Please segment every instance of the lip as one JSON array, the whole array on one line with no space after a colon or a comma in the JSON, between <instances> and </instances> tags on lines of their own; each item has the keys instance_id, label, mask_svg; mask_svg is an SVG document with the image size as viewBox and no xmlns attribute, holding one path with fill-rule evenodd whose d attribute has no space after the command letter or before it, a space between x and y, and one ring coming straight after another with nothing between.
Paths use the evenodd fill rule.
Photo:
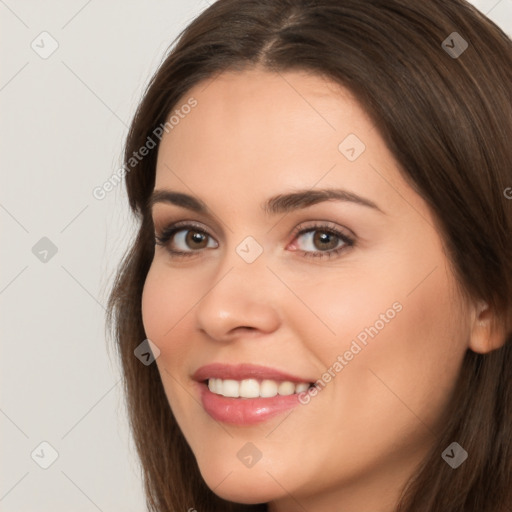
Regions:
<instances>
[{"instance_id":1,"label":"lip","mask_svg":"<svg viewBox=\"0 0 512 512\"><path fill-rule=\"evenodd\" d=\"M260 380L267 379L279 381L288 381L296 383L314 381L289 374L282 371L267 367L249 364L230 365L218 363L214 363L199 368L192 377L197 381L198 390L204 410L216 421L239 426L248 426L266 421L300 404L298 399L299 394L283 396L279 395L269 398L233 398L221 396L210 391L205 381L210 378L242 380L252 378Z\"/></svg>"},{"instance_id":2,"label":"lip","mask_svg":"<svg viewBox=\"0 0 512 512\"><path fill-rule=\"evenodd\" d=\"M259 365L247 364L243 364L231 365L219 363L213 363L201 367L193 374L193 379L200 382L212 378L240 380L251 378L261 380L266 379L280 381L290 381L295 383L308 382L314 382L315 379L304 378L297 376L272 368Z\"/></svg>"}]
</instances>

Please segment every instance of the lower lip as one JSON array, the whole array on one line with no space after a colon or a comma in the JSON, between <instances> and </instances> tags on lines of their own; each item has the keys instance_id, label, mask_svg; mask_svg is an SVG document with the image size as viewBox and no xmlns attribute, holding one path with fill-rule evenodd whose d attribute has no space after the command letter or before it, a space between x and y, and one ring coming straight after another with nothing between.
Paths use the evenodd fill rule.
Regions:
<instances>
[{"instance_id":1,"label":"lower lip","mask_svg":"<svg viewBox=\"0 0 512 512\"><path fill-rule=\"evenodd\" d=\"M294 394L285 396L278 395L270 398L231 398L222 396L211 392L205 383L199 383L202 403L205 410L212 418L218 421L235 425L251 425L263 422L282 413L296 406L300 403L298 399L298 394Z\"/></svg>"}]
</instances>

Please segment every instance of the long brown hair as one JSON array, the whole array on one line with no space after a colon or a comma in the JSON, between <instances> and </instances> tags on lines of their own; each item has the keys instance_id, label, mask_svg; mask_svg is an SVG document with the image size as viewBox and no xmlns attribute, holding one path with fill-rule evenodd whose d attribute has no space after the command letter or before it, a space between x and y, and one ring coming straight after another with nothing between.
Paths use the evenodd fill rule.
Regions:
<instances>
[{"instance_id":1,"label":"long brown hair","mask_svg":"<svg viewBox=\"0 0 512 512\"><path fill-rule=\"evenodd\" d=\"M151 511L223 511L266 510L266 504L244 505L230 503L216 496L204 483L194 457L170 410L156 365L144 366L134 355L134 349L146 338L141 317L141 294L154 252L154 232L147 200L154 189L157 147L133 167L133 153L143 146L194 84L224 71L257 66L272 72L304 70L324 76L349 89L372 119L408 183L425 200L433 212L458 281L468 297L484 300L492 309L507 335L503 347L484 355L467 351L444 427L430 453L405 487L397 512L512 512L512 207L512 159L512 40L497 26L464 0L219 0L201 14L180 35L149 84L132 123L125 146L126 184L130 206L140 223L138 235L124 257L109 298L107 318L122 366L130 423L141 464L148 506ZM469 459L457 469L450 468L440 454L455 440L469 453Z\"/></svg>"}]
</instances>

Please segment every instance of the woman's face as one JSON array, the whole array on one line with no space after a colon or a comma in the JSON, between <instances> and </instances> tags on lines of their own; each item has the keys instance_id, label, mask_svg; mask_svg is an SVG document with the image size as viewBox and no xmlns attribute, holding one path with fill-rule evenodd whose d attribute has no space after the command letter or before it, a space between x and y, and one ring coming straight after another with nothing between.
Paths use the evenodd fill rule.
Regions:
<instances>
[{"instance_id":1,"label":"woman's face","mask_svg":"<svg viewBox=\"0 0 512 512\"><path fill-rule=\"evenodd\" d=\"M156 362L173 413L196 458L205 481L214 492L227 500L246 503L273 502L275 510L356 510L360 512L388 510L397 499L400 488L435 440L469 341L468 307L461 299L431 213L425 202L404 181L392 156L372 122L347 91L319 77L299 72L276 74L255 70L225 73L192 88L173 111L175 118L159 147L155 191L165 193L154 197L153 214L156 234L162 238L169 227L179 222L176 232L158 246L143 289L142 310L146 336L161 350Z\"/></svg>"}]
</instances>

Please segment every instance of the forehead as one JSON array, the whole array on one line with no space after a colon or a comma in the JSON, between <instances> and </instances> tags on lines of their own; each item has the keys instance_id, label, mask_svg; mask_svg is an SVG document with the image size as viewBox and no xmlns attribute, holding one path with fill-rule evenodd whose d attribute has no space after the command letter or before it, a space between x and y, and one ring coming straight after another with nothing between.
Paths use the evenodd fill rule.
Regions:
<instances>
[{"instance_id":1,"label":"forehead","mask_svg":"<svg viewBox=\"0 0 512 512\"><path fill-rule=\"evenodd\" d=\"M396 201L396 189L404 186L396 167L396 163L370 118L347 89L323 77L300 71L275 73L254 69L234 72L226 72L201 82L187 92L173 108L173 127L163 137L159 148L155 189L172 188L188 193L193 189L196 195L213 198L219 202L229 194L238 194L243 190L269 196L287 189L342 185L356 193L383 200ZM360 154L356 159L347 158L346 150L352 147ZM182 106L195 101L195 106L190 109Z\"/></svg>"},{"instance_id":2,"label":"forehead","mask_svg":"<svg viewBox=\"0 0 512 512\"><path fill-rule=\"evenodd\" d=\"M278 148L285 157L290 150L296 152L300 147L316 145L322 137L330 145L348 129L356 132L364 140L374 127L365 112L359 106L348 90L323 77L300 71L284 73L275 73L254 69L237 72L225 72L199 83L191 89L178 101L171 114L180 114L180 110L193 98L197 104L188 114L173 117L173 126L169 133L164 135L164 145L171 151L182 144L193 135L198 150L207 146L212 156L230 147L259 148L264 145L266 152Z\"/></svg>"}]
</instances>

